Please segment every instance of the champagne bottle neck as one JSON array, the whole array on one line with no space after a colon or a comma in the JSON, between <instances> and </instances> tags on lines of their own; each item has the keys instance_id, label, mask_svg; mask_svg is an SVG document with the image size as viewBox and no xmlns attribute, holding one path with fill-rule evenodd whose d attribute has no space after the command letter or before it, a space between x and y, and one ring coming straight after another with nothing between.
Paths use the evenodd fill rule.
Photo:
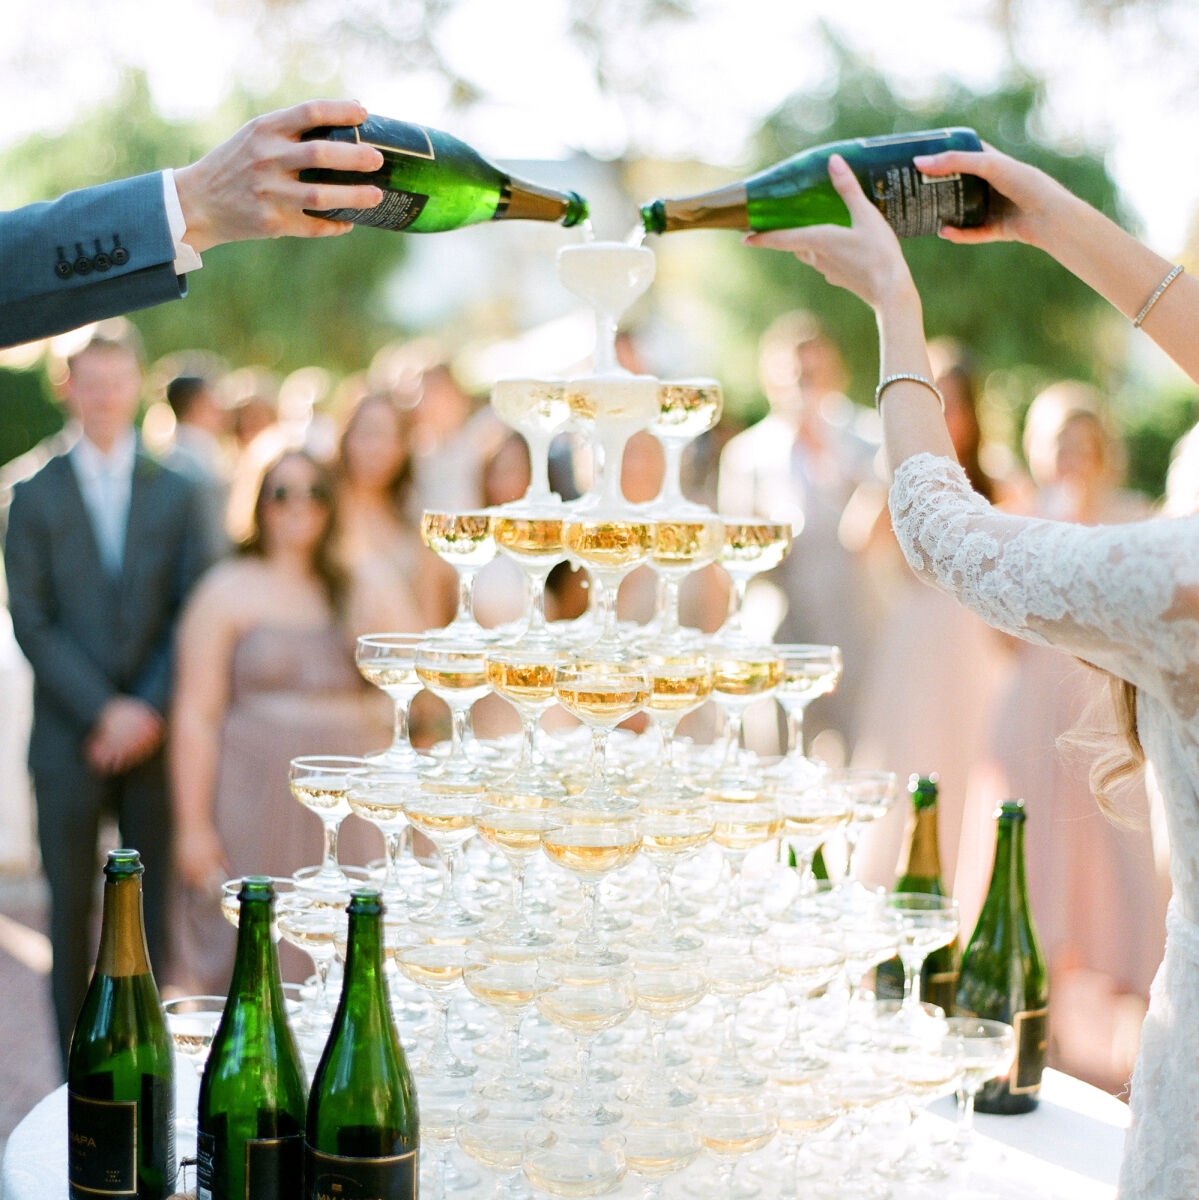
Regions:
<instances>
[{"instance_id":1,"label":"champagne bottle neck","mask_svg":"<svg viewBox=\"0 0 1199 1200\"><path fill-rule=\"evenodd\" d=\"M1014 930L1014 922L1026 915L1027 907L1023 847L1023 821L1001 819L998 825L994 866L980 924L988 923L993 926L997 921L1004 921Z\"/></svg>"},{"instance_id":2,"label":"champagne bottle neck","mask_svg":"<svg viewBox=\"0 0 1199 1200\"><path fill-rule=\"evenodd\" d=\"M537 220L561 223L568 227L576 225L587 216L587 206L580 196L575 192L564 193L520 179L508 178L495 213L495 220L508 219Z\"/></svg>"},{"instance_id":3,"label":"champagne bottle neck","mask_svg":"<svg viewBox=\"0 0 1199 1200\"><path fill-rule=\"evenodd\" d=\"M745 182L741 182L701 194L676 199L656 200L642 208L643 223L647 232L663 233L696 228L720 228L744 230L749 228L748 199Z\"/></svg>"},{"instance_id":4,"label":"champagne bottle neck","mask_svg":"<svg viewBox=\"0 0 1199 1200\"><path fill-rule=\"evenodd\" d=\"M905 876L936 882L940 886L941 867L940 863L936 805L921 806L915 810Z\"/></svg>"},{"instance_id":5,"label":"champagne bottle neck","mask_svg":"<svg viewBox=\"0 0 1199 1200\"><path fill-rule=\"evenodd\" d=\"M150 974L151 970L144 926L141 879L138 874L106 879L104 891L102 924L99 948L95 970L97 974L116 978Z\"/></svg>"},{"instance_id":6,"label":"champagne bottle neck","mask_svg":"<svg viewBox=\"0 0 1199 1200\"><path fill-rule=\"evenodd\" d=\"M281 986L278 964L271 935L273 898L243 898L240 905L237 949L229 995L230 1001L247 996L260 996L273 992Z\"/></svg>"},{"instance_id":7,"label":"champagne bottle neck","mask_svg":"<svg viewBox=\"0 0 1199 1200\"><path fill-rule=\"evenodd\" d=\"M387 1004L382 954L382 921L379 913L350 911L343 993L339 1010L348 1008L355 1016L366 1016L376 1005L386 1012Z\"/></svg>"}]
</instances>

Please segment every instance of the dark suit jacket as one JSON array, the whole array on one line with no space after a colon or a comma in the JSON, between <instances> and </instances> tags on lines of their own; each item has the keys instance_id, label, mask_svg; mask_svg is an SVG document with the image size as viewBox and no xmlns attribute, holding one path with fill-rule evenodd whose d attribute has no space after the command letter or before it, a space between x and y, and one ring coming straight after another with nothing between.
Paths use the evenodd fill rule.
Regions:
<instances>
[{"instance_id":1,"label":"dark suit jacket","mask_svg":"<svg viewBox=\"0 0 1199 1200\"><path fill-rule=\"evenodd\" d=\"M67 193L58 199L0 213L0 347L26 342L186 295L185 277L175 275L173 264L175 253L165 209L160 172Z\"/></svg>"},{"instance_id":2,"label":"dark suit jacket","mask_svg":"<svg viewBox=\"0 0 1199 1200\"><path fill-rule=\"evenodd\" d=\"M4 551L15 637L33 667L35 688L29 764L36 770L53 768L78 759L81 744L105 703L118 694L138 696L165 716L170 696L174 628L179 612L195 580L207 564L203 522L193 485L139 450L134 466L123 570L119 581L105 575L85 504L68 456L54 457L39 473L14 488Z\"/></svg>"}]
</instances>

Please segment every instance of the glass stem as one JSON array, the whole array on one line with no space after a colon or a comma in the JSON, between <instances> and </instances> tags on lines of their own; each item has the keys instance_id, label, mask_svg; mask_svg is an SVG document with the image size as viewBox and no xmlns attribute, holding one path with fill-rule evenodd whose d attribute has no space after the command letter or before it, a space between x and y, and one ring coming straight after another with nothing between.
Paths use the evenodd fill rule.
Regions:
<instances>
[{"instance_id":1,"label":"glass stem","mask_svg":"<svg viewBox=\"0 0 1199 1200\"><path fill-rule=\"evenodd\" d=\"M904 972L904 993L902 1002L905 1009L912 1009L919 1005L918 990L921 963L913 961L908 957L900 956Z\"/></svg>"},{"instance_id":2,"label":"glass stem","mask_svg":"<svg viewBox=\"0 0 1199 1200\"><path fill-rule=\"evenodd\" d=\"M661 579L661 587L663 595L661 610L662 615L660 633L664 636L677 634L680 628L679 615L679 581L671 575Z\"/></svg>"},{"instance_id":3,"label":"glass stem","mask_svg":"<svg viewBox=\"0 0 1199 1200\"><path fill-rule=\"evenodd\" d=\"M804 717L804 706L788 706L787 711L788 735L788 756L804 757L804 733L803 729Z\"/></svg>"},{"instance_id":4,"label":"glass stem","mask_svg":"<svg viewBox=\"0 0 1199 1200\"><path fill-rule=\"evenodd\" d=\"M458 599L455 623L473 623L473 595L476 572L473 568L460 568L458 570Z\"/></svg>"},{"instance_id":5,"label":"glass stem","mask_svg":"<svg viewBox=\"0 0 1199 1200\"><path fill-rule=\"evenodd\" d=\"M385 892L400 893L401 887L399 861L403 848L404 830L390 831L384 834L387 871L384 886Z\"/></svg>"},{"instance_id":6,"label":"glass stem","mask_svg":"<svg viewBox=\"0 0 1199 1200\"><path fill-rule=\"evenodd\" d=\"M664 470L662 486L657 501L659 505L666 507L675 505L684 499L681 489L681 472L682 458L687 442L664 437L659 439L664 455Z\"/></svg>"},{"instance_id":7,"label":"glass stem","mask_svg":"<svg viewBox=\"0 0 1199 1200\"><path fill-rule=\"evenodd\" d=\"M545 586L549 571L538 569L534 570L526 568L529 598L529 617L526 634L542 634L546 632L545 595Z\"/></svg>"},{"instance_id":8,"label":"glass stem","mask_svg":"<svg viewBox=\"0 0 1199 1200\"><path fill-rule=\"evenodd\" d=\"M322 873L338 872L338 838L340 819L323 822L323 836Z\"/></svg>"},{"instance_id":9,"label":"glass stem","mask_svg":"<svg viewBox=\"0 0 1199 1200\"><path fill-rule=\"evenodd\" d=\"M409 710L411 697L396 699L393 703L393 747L406 753L411 750L409 727Z\"/></svg>"},{"instance_id":10,"label":"glass stem","mask_svg":"<svg viewBox=\"0 0 1199 1200\"><path fill-rule=\"evenodd\" d=\"M530 483L525 496L527 501L547 499L549 495L548 459L550 443L550 439L541 434L521 430L528 447L530 466Z\"/></svg>"}]
</instances>

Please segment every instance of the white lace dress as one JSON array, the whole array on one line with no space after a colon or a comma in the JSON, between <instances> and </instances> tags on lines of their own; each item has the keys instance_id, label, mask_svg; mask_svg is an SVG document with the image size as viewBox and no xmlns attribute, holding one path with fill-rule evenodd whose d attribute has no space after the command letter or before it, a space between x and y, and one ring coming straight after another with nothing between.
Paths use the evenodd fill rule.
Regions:
<instances>
[{"instance_id":1,"label":"white lace dress","mask_svg":"<svg viewBox=\"0 0 1199 1200\"><path fill-rule=\"evenodd\" d=\"M1131 1092L1132 1119L1120 1182L1121 1200L1192 1200L1199 1195L1199 516L1090 527L1001 514L973 491L957 463L922 453L905 461L896 472L889 498L894 527L909 564L924 579L950 593L994 627L1032 642L1055 646L1135 684L1138 690L1138 731L1165 803L1171 852L1172 896L1165 958L1154 982Z\"/></svg>"}]
</instances>

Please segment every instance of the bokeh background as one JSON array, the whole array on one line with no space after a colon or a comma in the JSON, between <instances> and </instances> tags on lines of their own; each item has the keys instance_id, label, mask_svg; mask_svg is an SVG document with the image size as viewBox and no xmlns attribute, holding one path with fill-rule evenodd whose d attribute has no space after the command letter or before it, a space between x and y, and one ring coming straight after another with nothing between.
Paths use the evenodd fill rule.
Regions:
<instances>
[{"instance_id":1,"label":"bokeh background","mask_svg":"<svg viewBox=\"0 0 1199 1200\"><path fill-rule=\"evenodd\" d=\"M600 237L624 237L636 220L636 203L653 195L699 191L827 139L952 124L971 124L992 143L1040 163L1176 261L1193 262L1199 197L1199 99L1193 87L1199 12L1189 0L937 0L937 4L747 0L416 0L178 0L152 7L129 0L24 0L7 14L0 49L0 206L10 207L115 176L186 163L255 114L313 95L354 95L376 112L446 128L521 174L588 193ZM151 360L196 347L218 353L232 367L263 367L284 378L300 370L319 406L383 347L424 336L452 355L465 386L482 397L494 376L511 371L553 372L586 356L590 328L554 275L554 249L577 233L528 226L476 228L422 239L363 229L336 241L243 244L211 250L187 300L136 315ZM987 377L984 415L990 439L1017 456L1020 419L1038 385L1066 375L1094 381L1109 393L1129 448L1131 484L1157 496L1172 443L1196 418L1194 393L1141 336L1041 254L1011 245L964 251L928 238L907 248L926 300L928 333L962 340ZM761 413L756 341L773 315L801 305L817 312L840 340L852 366L851 397L868 401L876 366L871 315L784 256L746 251L734 233L699 232L658 239L659 282L630 317L648 368L662 374L716 374L726 386L730 422L741 424ZM0 462L16 455L58 425L40 346L5 353L0 372Z\"/></svg>"}]
</instances>

